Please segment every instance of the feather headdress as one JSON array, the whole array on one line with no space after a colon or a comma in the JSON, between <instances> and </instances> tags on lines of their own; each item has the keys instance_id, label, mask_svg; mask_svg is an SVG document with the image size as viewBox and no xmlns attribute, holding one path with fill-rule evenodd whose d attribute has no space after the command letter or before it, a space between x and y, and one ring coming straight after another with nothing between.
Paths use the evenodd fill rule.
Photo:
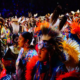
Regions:
<instances>
[{"instance_id":1,"label":"feather headdress","mask_svg":"<svg viewBox=\"0 0 80 80\"><path fill-rule=\"evenodd\" d=\"M69 56L71 56L73 60L77 63L79 62L79 56L80 54L79 45L76 41L69 39L67 40L63 42L62 41L64 51L69 61Z\"/></svg>"}]
</instances>

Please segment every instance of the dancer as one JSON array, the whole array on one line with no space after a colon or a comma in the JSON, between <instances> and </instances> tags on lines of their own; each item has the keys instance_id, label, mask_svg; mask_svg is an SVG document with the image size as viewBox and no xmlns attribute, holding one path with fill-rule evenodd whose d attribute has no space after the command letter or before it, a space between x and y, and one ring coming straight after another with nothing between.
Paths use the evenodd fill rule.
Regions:
<instances>
[{"instance_id":1,"label":"dancer","mask_svg":"<svg viewBox=\"0 0 80 80\"><path fill-rule=\"evenodd\" d=\"M27 32L22 32L24 33L21 33L19 37L18 42L19 47L22 47L19 54L17 59L16 62L16 70L18 77L19 80L21 80L22 77L21 76L19 72L20 71L21 73L26 70L24 68L23 66L25 66L26 62L30 61L30 57L31 58L35 55L37 55L37 53L34 49L30 49L29 47L32 40L32 36L31 33ZM23 76L23 78L24 78L24 77Z\"/></svg>"},{"instance_id":2,"label":"dancer","mask_svg":"<svg viewBox=\"0 0 80 80\"><path fill-rule=\"evenodd\" d=\"M55 80L56 76L62 73L67 72L67 69L66 69L64 64L62 62L60 57L62 52L60 49L60 40L61 42L60 38L56 37L59 35L54 31L52 30L47 28L43 28L42 31L42 37L38 43L38 50L39 48L38 55L38 61L34 68L31 76L24 75L27 77L29 78L28 79L29 80L33 79L34 80ZM32 77L33 78L30 78L28 77ZM27 74L29 71L27 73L27 71L26 69ZM27 79L26 77L26 80L27 80Z\"/></svg>"}]
</instances>

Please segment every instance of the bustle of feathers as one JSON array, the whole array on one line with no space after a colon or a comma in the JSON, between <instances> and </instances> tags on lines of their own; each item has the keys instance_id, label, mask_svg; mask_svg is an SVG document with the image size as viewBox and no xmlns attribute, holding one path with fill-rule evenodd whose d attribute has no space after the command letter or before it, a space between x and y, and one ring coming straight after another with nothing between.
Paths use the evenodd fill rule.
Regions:
<instances>
[{"instance_id":1,"label":"bustle of feathers","mask_svg":"<svg viewBox=\"0 0 80 80\"><path fill-rule=\"evenodd\" d=\"M64 54L67 54L72 57L72 58L77 64L79 61L78 55L80 54L79 48L79 45L76 41L69 39L67 40L63 42L62 41L63 48L66 53Z\"/></svg>"}]
</instances>

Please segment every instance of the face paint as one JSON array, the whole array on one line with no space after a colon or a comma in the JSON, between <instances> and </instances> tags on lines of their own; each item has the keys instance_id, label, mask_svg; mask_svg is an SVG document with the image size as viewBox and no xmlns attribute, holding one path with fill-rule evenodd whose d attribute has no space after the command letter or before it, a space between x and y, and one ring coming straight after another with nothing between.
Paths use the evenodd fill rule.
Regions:
<instances>
[{"instance_id":1,"label":"face paint","mask_svg":"<svg viewBox=\"0 0 80 80\"><path fill-rule=\"evenodd\" d=\"M44 47L45 48L49 48L49 43L48 45L47 41L43 41L41 40L38 44L38 49L40 49Z\"/></svg>"}]
</instances>

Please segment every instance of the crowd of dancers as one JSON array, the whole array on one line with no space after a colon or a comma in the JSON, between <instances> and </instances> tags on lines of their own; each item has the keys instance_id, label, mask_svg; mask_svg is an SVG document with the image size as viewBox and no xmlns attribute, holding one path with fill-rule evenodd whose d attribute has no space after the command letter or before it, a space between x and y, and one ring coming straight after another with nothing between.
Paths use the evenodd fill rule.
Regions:
<instances>
[{"instance_id":1,"label":"crowd of dancers","mask_svg":"<svg viewBox=\"0 0 80 80\"><path fill-rule=\"evenodd\" d=\"M62 8L59 4L51 14L49 13L44 16L38 16L38 14L37 13L32 16L32 15L30 12L28 17L22 16L18 18L16 17L18 16L2 19L4 18L0 17L0 53L0 80L80 80L80 12L78 9L76 12L72 11L69 13L62 14Z\"/></svg>"}]
</instances>

